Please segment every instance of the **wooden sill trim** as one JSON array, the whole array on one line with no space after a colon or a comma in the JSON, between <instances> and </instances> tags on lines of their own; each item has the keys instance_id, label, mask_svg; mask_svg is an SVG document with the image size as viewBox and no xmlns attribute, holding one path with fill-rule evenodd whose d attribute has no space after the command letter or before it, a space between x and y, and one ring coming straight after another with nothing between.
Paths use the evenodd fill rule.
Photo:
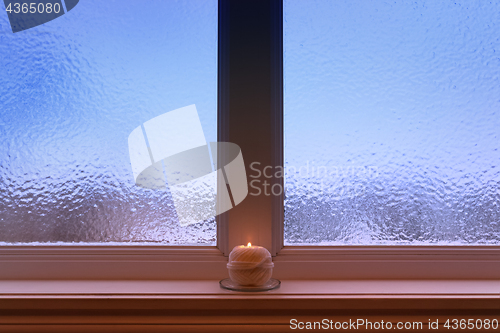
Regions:
<instances>
[{"instance_id":1,"label":"wooden sill trim","mask_svg":"<svg viewBox=\"0 0 500 333\"><path fill-rule=\"evenodd\" d=\"M363 308L392 309L400 307L466 309L479 308L500 310L500 280L391 280L365 281L361 280L341 281L302 281L292 280L282 281L281 287L274 291L255 293L232 292L220 288L217 280L184 281L27 281L0 281L0 309L12 308L15 304L22 308L27 305L41 304L67 304L70 300L90 301L93 305L97 301L105 301L116 306L134 307L139 304L163 308L215 308L281 308L308 309L313 308L330 309L351 307L358 309Z\"/></svg>"},{"instance_id":2,"label":"wooden sill trim","mask_svg":"<svg viewBox=\"0 0 500 333\"><path fill-rule=\"evenodd\" d=\"M298 318L302 321L320 321L324 318L341 321L358 318L374 321L418 321L425 322L439 318L441 326L447 318L497 318L500 311L500 280L373 280L369 281L351 280L308 281L284 280L280 289L263 293L236 293L220 289L217 280L185 281L123 281L0 281L0 331L11 332L71 332L75 333L84 332L201 332L205 333L246 332L290 332L290 318Z\"/></svg>"}]
</instances>

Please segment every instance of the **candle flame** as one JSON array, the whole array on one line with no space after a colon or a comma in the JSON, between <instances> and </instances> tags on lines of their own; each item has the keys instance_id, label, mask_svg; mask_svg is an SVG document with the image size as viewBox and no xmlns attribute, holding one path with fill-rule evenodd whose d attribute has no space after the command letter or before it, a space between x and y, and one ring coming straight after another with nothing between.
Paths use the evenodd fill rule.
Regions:
<instances>
[{"instance_id":1,"label":"candle flame","mask_svg":"<svg viewBox=\"0 0 500 333\"><path fill-rule=\"evenodd\" d=\"M247 245L247 247L250 247L251 245L250 241Z\"/></svg>"}]
</instances>

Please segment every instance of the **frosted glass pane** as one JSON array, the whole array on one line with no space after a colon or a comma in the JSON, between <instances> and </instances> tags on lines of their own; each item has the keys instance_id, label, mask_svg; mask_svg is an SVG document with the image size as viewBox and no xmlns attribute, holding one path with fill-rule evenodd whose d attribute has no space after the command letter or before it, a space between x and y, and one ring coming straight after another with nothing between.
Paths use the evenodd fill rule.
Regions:
<instances>
[{"instance_id":1,"label":"frosted glass pane","mask_svg":"<svg viewBox=\"0 0 500 333\"><path fill-rule=\"evenodd\" d=\"M0 5L0 144L0 243L58 242L113 243L149 243L171 245L197 244L214 245L216 241L216 222L212 219L185 227L180 227L169 191L144 189L135 185L128 148L128 137L138 126L169 111L195 104L201 121L206 141L216 141L216 100L217 0L177 1L149 0L128 0L112 1L82 0L70 12L48 23L13 34L4 7Z\"/></svg>"},{"instance_id":2,"label":"frosted glass pane","mask_svg":"<svg viewBox=\"0 0 500 333\"><path fill-rule=\"evenodd\" d=\"M373 245L377 244L400 245L500 244L500 3L481 1L377 1L285 0L284 14L285 90L285 161L286 167L285 244Z\"/></svg>"}]
</instances>

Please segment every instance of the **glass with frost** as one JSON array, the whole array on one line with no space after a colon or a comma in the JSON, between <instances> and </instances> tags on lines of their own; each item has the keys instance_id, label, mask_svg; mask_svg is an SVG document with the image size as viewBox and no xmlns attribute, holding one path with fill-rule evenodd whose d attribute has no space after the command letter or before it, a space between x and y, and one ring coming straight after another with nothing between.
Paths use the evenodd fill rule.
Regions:
<instances>
[{"instance_id":1,"label":"glass with frost","mask_svg":"<svg viewBox=\"0 0 500 333\"><path fill-rule=\"evenodd\" d=\"M285 142L285 245L475 245L500 244L500 38L500 4L496 2L463 1L459 2L404 1L400 2L364 1L284 0Z\"/></svg>"}]
</instances>

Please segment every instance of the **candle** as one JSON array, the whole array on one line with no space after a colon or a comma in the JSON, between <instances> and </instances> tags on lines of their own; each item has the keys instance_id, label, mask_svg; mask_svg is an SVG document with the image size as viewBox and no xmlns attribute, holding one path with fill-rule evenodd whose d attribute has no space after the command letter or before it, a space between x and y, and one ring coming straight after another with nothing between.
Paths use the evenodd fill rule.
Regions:
<instances>
[{"instance_id":1,"label":"candle","mask_svg":"<svg viewBox=\"0 0 500 333\"><path fill-rule=\"evenodd\" d=\"M249 242L246 246L242 245L234 247L229 256L229 262L227 265L230 278L233 282L243 286L255 286L264 285L271 278L274 265L272 261L271 255L266 248L258 246L253 246Z\"/></svg>"}]
</instances>

